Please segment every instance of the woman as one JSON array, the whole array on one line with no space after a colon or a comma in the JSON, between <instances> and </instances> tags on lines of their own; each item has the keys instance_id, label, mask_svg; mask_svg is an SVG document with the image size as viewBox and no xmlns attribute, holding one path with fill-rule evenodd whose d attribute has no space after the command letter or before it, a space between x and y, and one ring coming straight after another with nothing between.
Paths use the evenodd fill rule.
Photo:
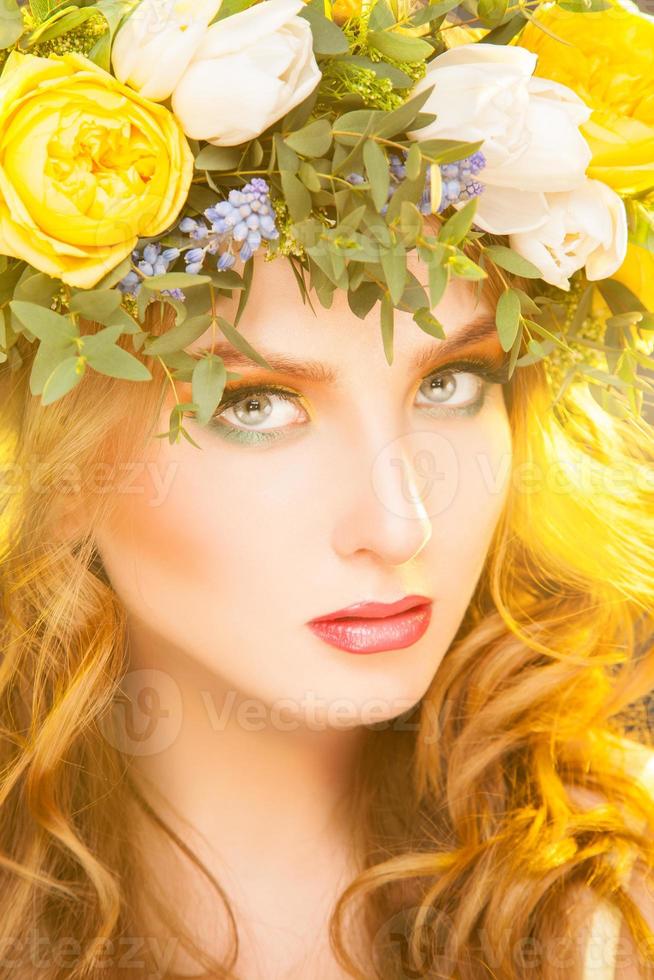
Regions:
<instances>
[{"instance_id":1,"label":"woman","mask_svg":"<svg viewBox=\"0 0 654 980\"><path fill-rule=\"evenodd\" d=\"M476 955L495 955L498 975L518 975L538 959L538 975L575 976L586 950L583 916L563 946L556 946L565 898L555 883L579 887L630 840L619 809L635 785L615 783L606 715L615 692L599 664L613 662L611 637L629 636L630 608L644 599L646 542L624 530L644 517L611 491L611 475L620 463L638 468L612 432L579 415L564 429L550 410L542 365L525 368L506 384L489 288L477 303L471 285L455 280L436 310L447 340L427 340L404 313L392 366L384 360L373 317L357 322L342 299L317 316L299 302L289 264L258 261L242 333L269 361L294 360L272 374L237 356L238 371L210 427L190 429L200 448L157 438L173 395L163 370L148 391L97 374L45 414L26 397L25 376L13 393L16 473L38 458L14 519L18 537L3 574L12 613L5 621L4 730L14 710L16 743L7 746L2 829L4 855L3 926L17 952L26 956L35 900L43 903L43 925L68 946L45 946L51 975L79 963L91 935L113 939L99 949L106 968L150 975L228 975L233 925L240 938L234 976L373 976L371 937L383 976L435 976L453 962L461 976L477 976ZM335 902L348 886L355 898L367 899L373 932L364 942L363 917L347 930L361 973L343 972L329 948L327 923ZM437 908L451 938L477 906L489 914L436 960ZM589 757L595 759L592 787L618 797L608 811L590 810L582 786ZM325 626L321 618L360 602L381 604L355 625ZM530 952L519 959L530 914L544 894ZM573 488L562 483L562 466L574 461L590 468ZM421 913L422 968L409 959L409 941ZM633 741L626 763L632 781L643 762ZM411 609L391 617L384 605L408 598ZM195 354L213 341L209 330L191 348ZM641 885L643 914L651 916L651 896Z\"/></svg>"},{"instance_id":2,"label":"woman","mask_svg":"<svg viewBox=\"0 0 654 980\"><path fill-rule=\"evenodd\" d=\"M0 386L4 464L0 714L0 978L166 977L403 980L414 977L626 979L653 975L654 752L626 736L620 714L652 687L652 430L616 396L602 398L560 376L572 351L546 316L592 325L596 301L616 344L650 329L646 306L616 279L627 258L627 214L622 195L586 173L592 154L580 127L591 111L570 88L533 75L536 59L524 47L487 42L447 50L441 14L382 5L345 15L279 0L252 7L143 3L121 24L58 10L24 14L0 78L0 282L5 310ZM579 346L605 352L614 391L638 380L598 340L581 333Z\"/></svg>"}]
</instances>

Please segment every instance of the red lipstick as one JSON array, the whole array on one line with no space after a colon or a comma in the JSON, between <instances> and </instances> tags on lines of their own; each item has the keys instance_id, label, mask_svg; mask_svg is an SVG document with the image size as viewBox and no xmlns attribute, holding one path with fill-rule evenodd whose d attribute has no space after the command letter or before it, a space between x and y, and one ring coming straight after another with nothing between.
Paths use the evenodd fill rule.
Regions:
<instances>
[{"instance_id":1,"label":"red lipstick","mask_svg":"<svg viewBox=\"0 0 654 980\"><path fill-rule=\"evenodd\" d=\"M432 611L432 599L418 595L410 595L394 603L361 602L314 619L308 623L313 632L327 643L352 653L364 654L402 648L412 645L423 636L430 622Z\"/></svg>"}]
</instances>

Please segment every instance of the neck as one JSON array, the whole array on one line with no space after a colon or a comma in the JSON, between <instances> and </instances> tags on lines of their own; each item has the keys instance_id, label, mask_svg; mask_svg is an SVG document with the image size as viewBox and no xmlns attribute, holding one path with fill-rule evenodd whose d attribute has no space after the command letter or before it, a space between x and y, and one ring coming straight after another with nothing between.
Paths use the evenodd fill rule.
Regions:
<instances>
[{"instance_id":1,"label":"neck","mask_svg":"<svg viewBox=\"0 0 654 980\"><path fill-rule=\"evenodd\" d=\"M327 845L346 851L352 835L347 816L347 799L364 732L361 728L340 729L285 713L283 704L268 706L236 689L180 651L164 649L159 638L150 643L140 634L130 633L130 671L149 671L141 677L151 690L147 702L153 708L146 741L134 753L132 771L148 800L185 840L190 829L202 835L218 865L221 858L260 870L265 864L272 873L299 864ZM136 687L129 692L137 706L147 700Z\"/></svg>"}]
</instances>

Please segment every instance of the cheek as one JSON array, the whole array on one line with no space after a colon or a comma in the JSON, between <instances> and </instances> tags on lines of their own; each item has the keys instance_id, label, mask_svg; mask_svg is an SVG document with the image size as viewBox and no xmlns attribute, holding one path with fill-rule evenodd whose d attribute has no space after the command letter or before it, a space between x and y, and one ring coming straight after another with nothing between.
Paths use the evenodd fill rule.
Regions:
<instances>
[{"instance_id":1,"label":"cheek","mask_svg":"<svg viewBox=\"0 0 654 980\"><path fill-rule=\"evenodd\" d=\"M128 488L120 493L110 519L96 533L101 555L114 584L133 611L144 597L149 607L158 607L164 615L170 601L178 608L183 601L197 607L205 617L219 595L226 603L237 592L242 595L244 583L258 581L270 574L270 556L287 551L297 514L287 505L294 493L292 472L278 474L269 486L262 482L261 453L226 448L209 435L193 435L203 448L199 450L184 441L173 446L159 443L146 463L137 468Z\"/></svg>"},{"instance_id":2,"label":"cheek","mask_svg":"<svg viewBox=\"0 0 654 980\"><path fill-rule=\"evenodd\" d=\"M450 589L461 590L467 596L466 586L475 584L483 566L491 540L504 506L510 485L512 456L510 427L499 388L497 394L478 419L439 433L447 439L453 451L449 455L449 466L445 478L446 489L441 501L441 509L432 518L432 537L429 544L434 566Z\"/></svg>"}]
</instances>

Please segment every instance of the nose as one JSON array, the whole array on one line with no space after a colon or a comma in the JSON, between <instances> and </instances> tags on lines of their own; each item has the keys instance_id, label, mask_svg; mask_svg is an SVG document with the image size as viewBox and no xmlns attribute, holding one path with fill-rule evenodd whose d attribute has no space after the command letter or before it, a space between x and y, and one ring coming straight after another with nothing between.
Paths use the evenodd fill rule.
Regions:
<instances>
[{"instance_id":1,"label":"nose","mask_svg":"<svg viewBox=\"0 0 654 980\"><path fill-rule=\"evenodd\" d=\"M349 557L358 552L369 552L388 565L401 565L415 558L429 541L432 531L432 524L418 489L418 481L405 444L395 439L389 452L359 452L355 463L343 467L343 485L346 492L347 504L334 529L333 546L339 557Z\"/></svg>"}]
</instances>

